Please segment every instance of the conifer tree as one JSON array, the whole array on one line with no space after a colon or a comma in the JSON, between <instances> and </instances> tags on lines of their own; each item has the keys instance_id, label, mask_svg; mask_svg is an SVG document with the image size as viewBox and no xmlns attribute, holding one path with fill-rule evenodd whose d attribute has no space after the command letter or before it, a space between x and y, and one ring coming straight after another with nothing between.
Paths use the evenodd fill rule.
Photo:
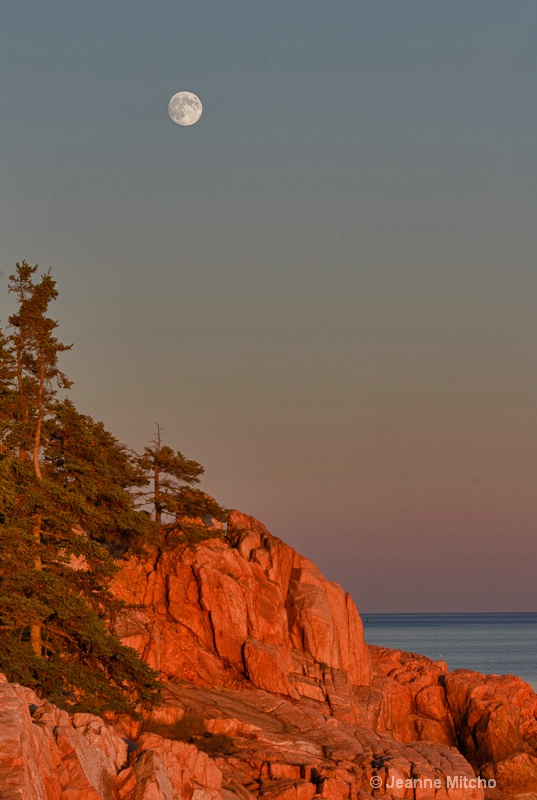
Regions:
<instances>
[{"instance_id":1,"label":"conifer tree","mask_svg":"<svg viewBox=\"0 0 537 800\"><path fill-rule=\"evenodd\" d=\"M176 515L178 494L181 487L199 483L200 477L205 470L198 462L186 459L183 454L162 443L161 427L157 424L155 439L145 449L138 462L151 485L149 490L139 493L145 503L152 505L154 509L155 519L158 525L162 525L163 515Z\"/></svg>"},{"instance_id":2,"label":"conifer tree","mask_svg":"<svg viewBox=\"0 0 537 800\"><path fill-rule=\"evenodd\" d=\"M155 533L154 523L136 509L132 488L145 485L147 481L136 457L110 433L105 428L102 422L95 422L90 416L80 414L69 399L54 404L54 414L47 427L48 441L44 451L45 471L61 489L61 503L76 520L88 537L103 544L116 555L140 554L146 542L152 539Z\"/></svg>"},{"instance_id":3,"label":"conifer tree","mask_svg":"<svg viewBox=\"0 0 537 800\"><path fill-rule=\"evenodd\" d=\"M9 318L12 333L0 341L1 430L0 479L0 667L11 679L32 687L62 706L99 712L110 710L133 712L137 703L150 703L158 689L155 673L108 631L108 620L120 608L107 587L116 568L110 552L112 545L140 548L151 522L135 510L129 487L144 480L129 454L100 424L77 412L72 403L55 399L57 391L71 385L58 366L58 354L68 349L53 336L58 323L47 316L49 303L57 297L55 282L48 272L35 281L36 268L22 262L10 278L10 290L17 296L18 311Z\"/></svg>"},{"instance_id":4,"label":"conifer tree","mask_svg":"<svg viewBox=\"0 0 537 800\"><path fill-rule=\"evenodd\" d=\"M57 340L52 334L58 324L46 315L49 304L58 296L54 281L49 273L43 274L38 284L32 280L38 266L31 267L24 261L16 266L16 272L10 276L9 291L16 294L18 302L18 312L9 318L9 323L14 332L11 338L16 355L17 371L17 390L12 397L13 419L15 423L10 438L21 462L31 456L33 479L27 487L29 498L35 500L31 514L31 538L34 544L32 559L34 571L42 571L41 541L43 510L38 498L43 478L40 459L44 422L57 387L68 388L71 384L58 368L58 354L70 348ZM32 648L35 655L41 657L43 647L40 623L34 620L30 624L30 635Z\"/></svg>"},{"instance_id":5,"label":"conifer tree","mask_svg":"<svg viewBox=\"0 0 537 800\"><path fill-rule=\"evenodd\" d=\"M158 423L155 438L138 459L138 463L145 476L149 489L136 493L143 503L153 506L155 520L160 527L164 525L170 542L175 543L174 534L178 533L191 542L202 540L215 535L214 529L206 523L207 518L223 522L227 519L227 511L211 497L195 486L199 482L204 469L198 462L188 459L181 453L162 443L162 431Z\"/></svg>"}]
</instances>

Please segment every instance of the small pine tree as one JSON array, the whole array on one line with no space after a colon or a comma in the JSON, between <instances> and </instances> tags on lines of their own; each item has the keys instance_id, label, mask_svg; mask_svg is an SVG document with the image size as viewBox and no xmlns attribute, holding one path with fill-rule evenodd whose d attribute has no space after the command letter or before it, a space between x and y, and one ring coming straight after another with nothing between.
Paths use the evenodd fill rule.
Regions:
<instances>
[{"instance_id":1,"label":"small pine tree","mask_svg":"<svg viewBox=\"0 0 537 800\"><path fill-rule=\"evenodd\" d=\"M175 545L177 533L185 541L193 542L203 540L215 535L214 528L206 523L208 519L224 522L227 518L227 510L218 504L213 498L193 485L199 482L204 469L198 462L186 459L183 454L162 443L162 432L158 423L155 438L138 459L138 464L146 479L149 489L139 491L137 495L141 503L153 506L155 520L160 528L165 527L168 542Z\"/></svg>"},{"instance_id":2,"label":"small pine tree","mask_svg":"<svg viewBox=\"0 0 537 800\"><path fill-rule=\"evenodd\" d=\"M139 492L138 497L145 503L153 506L155 518L158 525L162 525L163 515L175 515L177 511L178 494L183 486L191 486L199 481L204 469L198 462L186 459L183 454L162 443L160 427L158 423L155 438L138 459L139 466L145 475L150 488L146 491Z\"/></svg>"}]
</instances>

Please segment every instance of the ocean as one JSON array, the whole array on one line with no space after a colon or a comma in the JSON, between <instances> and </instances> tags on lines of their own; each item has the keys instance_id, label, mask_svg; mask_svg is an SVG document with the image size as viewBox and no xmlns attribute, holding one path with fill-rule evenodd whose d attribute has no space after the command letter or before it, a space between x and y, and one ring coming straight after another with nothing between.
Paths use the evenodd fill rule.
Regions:
<instances>
[{"instance_id":1,"label":"ocean","mask_svg":"<svg viewBox=\"0 0 537 800\"><path fill-rule=\"evenodd\" d=\"M537 613L513 613L491 614L362 614L365 638L368 643L422 654L436 660L445 660L451 669L466 668L485 673L517 675L532 685L537 692Z\"/></svg>"}]
</instances>

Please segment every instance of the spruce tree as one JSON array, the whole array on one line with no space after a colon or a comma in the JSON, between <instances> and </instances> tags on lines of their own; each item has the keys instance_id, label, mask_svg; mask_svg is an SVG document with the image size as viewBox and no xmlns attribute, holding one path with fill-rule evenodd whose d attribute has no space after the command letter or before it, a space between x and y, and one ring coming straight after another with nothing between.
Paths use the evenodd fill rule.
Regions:
<instances>
[{"instance_id":1,"label":"spruce tree","mask_svg":"<svg viewBox=\"0 0 537 800\"><path fill-rule=\"evenodd\" d=\"M145 480L130 455L100 424L78 413L70 401L56 399L57 390L69 388L70 382L58 367L58 355L67 349L54 335L57 323L47 316L49 304L57 297L55 282L49 273L35 281L36 268L22 262L10 278L10 291L15 292L19 310L9 318L12 333L0 339L0 441L3 447L0 456L0 668L13 680L29 686L64 707L102 712L106 710L134 712L137 703L149 704L159 691L155 673L109 631L109 622L121 606L107 588L116 568L111 552L113 547L141 549L152 523L136 511L129 488Z\"/></svg>"},{"instance_id":2,"label":"spruce tree","mask_svg":"<svg viewBox=\"0 0 537 800\"><path fill-rule=\"evenodd\" d=\"M75 518L88 537L101 543L116 556L123 557L126 553L137 555L143 552L144 544L153 539L156 533L155 526L148 517L137 510L132 489L146 484L147 480L138 463L138 459L105 428L102 422L96 422L90 416L79 413L71 401L65 398L53 406L53 414L47 426L47 445L44 451L45 472L53 478L57 486L61 486L63 507Z\"/></svg>"},{"instance_id":3,"label":"spruce tree","mask_svg":"<svg viewBox=\"0 0 537 800\"><path fill-rule=\"evenodd\" d=\"M145 474L150 485L150 490L138 493L144 502L153 506L155 518L158 525L162 525L163 515L175 515L177 511L177 497L181 486L191 486L199 481L204 469L198 462L188 459L181 453L162 443L161 428L157 423L155 439L144 450L143 454L139 458L138 463Z\"/></svg>"},{"instance_id":4,"label":"spruce tree","mask_svg":"<svg viewBox=\"0 0 537 800\"><path fill-rule=\"evenodd\" d=\"M196 461L187 459L183 454L162 443L162 430L157 423L155 438L138 459L138 463L145 476L149 489L140 491L136 494L143 504L152 506L155 519L159 527L165 528L168 542L175 543L176 537L172 534L178 534L188 541L197 541L216 535L214 530L206 521L207 517L224 523L228 512L211 497L195 486L204 472L204 468Z\"/></svg>"}]
</instances>

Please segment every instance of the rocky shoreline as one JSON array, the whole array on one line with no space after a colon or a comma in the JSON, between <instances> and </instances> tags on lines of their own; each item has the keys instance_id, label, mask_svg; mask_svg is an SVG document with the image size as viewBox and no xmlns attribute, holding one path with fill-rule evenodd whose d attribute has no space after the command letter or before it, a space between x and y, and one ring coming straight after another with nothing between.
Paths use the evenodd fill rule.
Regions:
<instances>
[{"instance_id":1,"label":"rocky shoreline","mask_svg":"<svg viewBox=\"0 0 537 800\"><path fill-rule=\"evenodd\" d=\"M253 518L232 512L226 540L216 539L123 563L114 583L115 595L139 607L125 612L116 624L116 632L162 674L165 684L163 703L137 724L125 719L104 720L87 714L70 715L37 698L30 690L3 682L0 686L0 800L245 800L380 799L404 798L450 800L537 800L537 695L519 677L484 675L466 670L449 671L446 664L414 654L366 645L359 615L351 596Z\"/></svg>"}]
</instances>

